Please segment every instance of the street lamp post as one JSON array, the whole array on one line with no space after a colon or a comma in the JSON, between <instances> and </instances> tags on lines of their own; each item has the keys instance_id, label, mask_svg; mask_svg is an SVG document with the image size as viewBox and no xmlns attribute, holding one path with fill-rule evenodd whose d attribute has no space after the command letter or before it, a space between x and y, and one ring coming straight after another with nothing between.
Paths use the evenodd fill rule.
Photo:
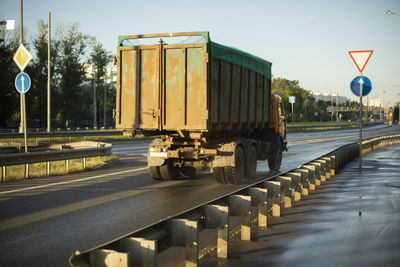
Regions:
<instances>
[{"instance_id":1,"label":"street lamp post","mask_svg":"<svg viewBox=\"0 0 400 267\"><path fill-rule=\"evenodd\" d=\"M94 62L93 65L93 111L94 115L93 122L93 128L96 129L97 129L97 101L96 96L97 98L96 87L96 70Z\"/></svg>"}]
</instances>

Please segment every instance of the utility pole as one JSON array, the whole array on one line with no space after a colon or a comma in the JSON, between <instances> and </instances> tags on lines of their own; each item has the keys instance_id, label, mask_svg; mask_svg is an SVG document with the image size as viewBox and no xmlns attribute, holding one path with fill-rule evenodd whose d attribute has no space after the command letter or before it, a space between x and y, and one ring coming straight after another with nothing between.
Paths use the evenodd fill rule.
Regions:
<instances>
[{"instance_id":1,"label":"utility pole","mask_svg":"<svg viewBox=\"0 0 400 267\"><path fill-rule=\"evenodd\" d=\"M21 105L21 123L22 127L20 127L20 129L22 128L24 133L24 144L25 152L28 152L27 136L26 116L26 110L25 93L20 93ZM20 0L20 44L23 44L23 0ZM27 163L26 166L28 166Z\"/></svg>"},{"instance_id":2,"label":"utility pole","mask_svg":"<svg viewBox=\"0 0 400 267\"><path fill-rule=\"evenodd\" d=\"M363 88L363 84L364 82L362 78L359 80L360 88L359 94L360 96L360 116L359 135L359 172L362 172L362 110L363 106L362 102ZM362 72L361 75L362 77Z\"/></svg>"},{"instance_id":3,"label":"utility pole","mask_svg":"<svg viewBox=\"0 0 400 267\"><path fill-rule=\"evenodd\" d=\"M93 63L93 109L94 115L93 128L96 129L97 129L97 107L96 90L96 75L95 63Z\"/></svg>"},{"instance_id":4,"label":"utility pole","mask_svg":"<svg viewBox=\"0 0 400 267\"><path fill-rule=\"evenodd\" d=\"M19 131L20 133L24 132L24 116L23 112L24 112L23 108L24 100L24 94L20 93L20 113L21 111L20 120L20 124ZM24 1L20 0L20 44L24 43L23 42L23 2Z\"/></svg>"},{"instance_id":5,"label":"utility pole","mask_svg":"<svg viewBox=\"0 0 400 267\"><path fill-rule=\"evenodd\" d=\"M1 29L2 27L1 32L1 38L0 42L3 42L3 46L5 46L5 41L6 27L6 23L8 23L4 20L2 21L0 21Z\"/></svg>"},{"instance_id":6,"label":"utility pole","mask_svg":"<svg viewBox=\"0 0 400 267\"><path fill-rule=\"evenodd\" d=\"M48 72L47 91L47 132L50 132L51 130L51 92L50 88L51 80L51 72L50 68L51 66L50 62L51 44L51 12L49 12L48 15Z\"/></svg>"},{"instance_id":7,"label":"utility pole","mask_svg":"<svg viewBox=\"0 0 400 267\"><path fill-rule=\"evenodd\" d=\"M331 93L331 106L333 109L333 96ZM331 122L333 122L333 116L334 108L331 113Z\"/></svg>"},{"instance_id":8,"label":"utility pole","mask_svg":"<svg viewBox=\"0 0 400 267\"><path fill-rule=\"evenodd\" d=\"M104 103L103 107L104 111L103 109L104 114L103 112L104 117L103 124L105 130L106 128L106 108L107 92L107 84L104 78Z\"/></svg>"}]
</instances>

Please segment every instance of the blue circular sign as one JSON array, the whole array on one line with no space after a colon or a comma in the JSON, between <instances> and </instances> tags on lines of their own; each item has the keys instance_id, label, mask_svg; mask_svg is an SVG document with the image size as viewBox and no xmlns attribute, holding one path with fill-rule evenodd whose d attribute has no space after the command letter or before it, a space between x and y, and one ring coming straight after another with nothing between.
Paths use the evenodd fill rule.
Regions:
<instances>
[{"instance_id":1,"label":"blue circular sign","mask_svg":"<svg viewBox=\"0 0 400 267\"><path fill-rule=\"evenodd\" d=\"M28 74L22 72L18 74L15 80L15 86L18 92L22 93L26 93L30 88L31 84L31 80Z\"/></svg>"},{"instance_id":2,"label":"blue circular sign","mask_svg":"<svg viewBox=\"0 0 400 267\"><path fill-rule=\"evenodd\" d=\"M360 96L360 91L362 92L361 95L364 96L368 95L371 92L372 86L371 82L367 77L363 76L356 76L351 82L350 86L351 90L356 96ZM360 90L362 87L362 91Z\"/></svg>"}]
</instances>

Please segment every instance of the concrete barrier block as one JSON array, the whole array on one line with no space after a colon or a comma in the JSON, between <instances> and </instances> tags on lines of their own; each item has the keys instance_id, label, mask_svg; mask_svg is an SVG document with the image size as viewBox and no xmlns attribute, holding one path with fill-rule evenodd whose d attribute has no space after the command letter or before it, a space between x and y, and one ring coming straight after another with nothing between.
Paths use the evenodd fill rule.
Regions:
<instances>
[{"instance_id":1,"label":"concrete barrier block","mask_svg":"<svg viewBox=\"0 0 400 267\"><path fill-rule=\"evenodd\" d=\"M210 228L217 229L217 257L227 259L229 252L229 231L230 227L229 214L229 206L213 205L206 205L204 208L204 213L206 218L205 223L206 228Z\"/></svg>"},{"instance_id":2,"label":"concrete barrier block","mask_svg":"<svg viewBox=\"0 0 400 267\"><path fill-rule=\"evenodd\" d=\"M277 182L278 181L281 182L281 190L283 194L284 192L283 203L285 208L289 208L292 207L294 200L294 189L292 186L292 177L280 176L275 178Z\"/></svg>"},{"instance_id":3,"label":"concrete barrier block","mask_svg":"<svg viewBox=\"0 0 400 267\"><path fill-rule=\"evenodd\" d=\"M185 247L185 266L198 266L199 246L199 222L186 219L171 219L170 224L171 242L172 246L181 246Z\"/></svg>"},{"instance_id":4,"label":"concrete barrier block","mask_svg":"<svg viewBox=\"0 0 400 267\"><path fill-rule=\"evenodd\" d=\"M336 161L335 163L336 156L334 155L329 155L331 156L324 157L321 159L325 159L328 160L329 158L329 169L330 175L331 177L335 175L336 165Z\"/></svg>"},{"instance_id":5,"label":"concrete barrier block","mask_svg":"<svg viewBox=\"0 0 400 267\"><path fill-rule=\"evenodd\" d=\"M317 166L315 165L313 165L309 164L311 165L303 165L302 168L308 169L310 173L310 190L315 190L317 186L319 186L321 183L319 177L319 173L317 170Z\"/></svg>"},{"instance_id":6,"label":"concrete barrier block","mask_svg":"<svg viewBox=\"0 0 400 267\"><path fill-rule=\"evenodd\" d=\"M126 267L130 266L129 263L129 253L119 252L113 250L105 249L98 249L91 252L90 253L90 266L103 267L111 267L109 266L118 267Z\"/></svg>"},{"instance_id":7,"label":"concrete barrier block","mask_svg":"<svg viewBox=\"0 0 400 267\"><path fill-rule=\"evenodd\" d=\"M128 238L123 238L120 242L121 251L124 252L129 253L129 262L133 263L137 266L144 266L148 267L153 266L158 266L157 258L158 254L157 240L148 240L144 238L140 237L126 237Z\"/></svg>"},{"instance_id":8,"label":"concrete barrier block","mask_svg":"<svg viewBox=\"0 0 400 267\"><path fill-rule=\"evenodd\" d=\"M302 174L299 172L288 172L290 173L286 173L285 176L290 177L292 180L292 188L294 189L294 193L293 200L296 202L301 200L301 196L303 187L302 180Z\"/></svg>"},{"instance_id":9,"label":"concrete barrier block","mask_svg":"<svg viewBox=\"0 0 400 267\"><path fill-rule=\"evenodd\" d=\"M262 185L267 189L268 199L268 206L272 211L272 216L275 217L280 217L281 194L281 183L276 181L267 181Z\"/></svg>"},{"instance_id":10,"label":"concrete barrier block","mask_svg":"<svg viewBox=\"0 0 400 267\"><path fill-rule=\"evenodd\" d=\"M329 161L321 158L315 161L321 163L321 175L322 173L325 177L325 180L331 179L330 178L329 163L330 165Z\"/></svg>"},{"instance_id":11,"label":"concrete barrier block","mask_svg":"<svg viewBox=\"0 0 400 267\"><path fill-rule=\"evenodd\" d=\"M252 205L258 208L258 226L261 227L267 227L268 219L268 190L263 188L254 187L250 187L252 188L249 188L249 194L251 198Z\"/></svg>"},{"instance_id":12,"label":"concrete barrier block","mask_svg":"<svg viewBox=\"0 0 400 267\"><path fill-rule=\"evenodd\" d=\"M321 170L322 168L321 163L313 161L313 162L310 163L310 164L315 166L316 183L316 186L320 186L322 182L326 181L325 180L325 176L323 175L322 174L322 170Z\"/></svg>"},{"instance_id":13,"label":"concrete barrier block","mask_svg":"<svg viewBox=\"0 0 400 267\"><path fill-rule=\"evenodd\" d=\"M302 196L307 196L309 193L310 184L309 175L309 170L305 169L296 169L294 173L293 171L294 174L299 173L301 176L301 182L302 186L301 193Z\"/></svg>"},{"instance_id":14,"label":"concrete barrier block","mask_svg":"<svg viewBox=\"0 0 400 267\"><path fill-rule=\"evenodd\" d=\"M250 241L251 239L251 202L252 204L251 196L239 195L232 195L230 196L229 197L229 207L230 215L233 216L240 216L241 218L241 240L245 240Z\"/></svg>"}]
</instances>

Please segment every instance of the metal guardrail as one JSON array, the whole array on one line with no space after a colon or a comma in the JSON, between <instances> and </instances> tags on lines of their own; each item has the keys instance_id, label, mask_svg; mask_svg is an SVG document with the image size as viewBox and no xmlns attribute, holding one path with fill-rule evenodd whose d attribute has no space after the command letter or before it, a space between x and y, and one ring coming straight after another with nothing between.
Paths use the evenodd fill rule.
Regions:
<instances>
[{"instance_id":1,"label":"metal guardrail","mask_svg":"<svg viewBox=\"0 0 400 267\"><path fill-rule=\"evenodd\" d=\"M319 125L299 126L287 126L289 132L312 131L323 131L328 130L343 129L354 128L358 128L360 124L358 123L350 123L348 124L335 124ZM372 122L367 123L363 123L363 128L368 127L384 124L383 122Z\"/></svg>"},{"instance_id":2,"label":"metal guardrail","mask_svg":"<svg viewBox=\"0 0 400 267\"><path fill-rule=\"evenodd\" d=\"M123 131L112 130L114 131L56 131L48 133L49 132L28 132L28 137L31 138L42 138L63 137L68 137L101 136L116 136L123 135ZM23 133L0 133L0 139L20 138L24 137Z\"/></svg>"},{"instance_id":3,"label":"metal guardrail","mask_svg":"<svg viewBox=\"0 0 400 267\"><path fill-rule=\"evenodd\" d=\"M267 227L268 217L280 217L280 207L290 208L304 196L317 189L322 183L331 178L348 162L359 156L359 143L353 143L341 147L323 156L289 171L250 185L244 188L220 197L214 200L175 215L87 251L83 252L77 251L70 257L70 266L158 266L157 258L159 253L173 246L184 247L185 253L184 259L186 266L197 266L200 258L204 256L200 250L199 237L200 231L204 229L215 229L217 238L216 243L217 258L229 258L229 246L232 233L239 232L241 240L251 240L252 227ZM363 154L375 149L388 145L400 143L400 134L390 136L374 138L362 142ZM238 232L231 223L230 216L239 216L241 220ZM258 224L252 223L253 217Z\"/></svg>"},{"instance_id":4,"label":"metal guardrail","mask_svg":"<svg viewBox=\"0 0 400 267\"><path fill-rule=\"evenodd\" d=\"M112 145L110 144L99 142L77 142L61 145L56 145L62 150L55 151L53 150L40 152L18 153L4 154L0 156L0 167L2 168L1 175L1 181L4 182L6 178L7 170L6 166L19 165L25 165L25 178L29 178L29 164L35 163L46 162L46 175L50 175L50 162L65 160L65 166L68 173L69 169L69 160L81 158L82 160L82 167L86 169L86 158L98 156L106 156L111 154Z\"/></svg>"},{"instance_id":5,"label":"metal guardrail","mask_svg":"<svg viewBox=\"0 0 400 267\"><path fill-rule=\"evenodd\" d=\"M66 137L104 136L119 136L123 135L123 130L98 131L94 131L89 130L85 131L56 131L48 133L49 132L28 132L28 138L43 138ZM349 124L338 124L328 125L320 124L322 125L299 126L287 126L288 131L296 131L319 130L326 130L339 129L354 128L359 127L359 123L351 123ZM0 133L0 139L23 138L23 133ZM371 123L363 123L363 127L368 127L383 124L383 122L375 122Z\"/></svg>"}]
</instances>

